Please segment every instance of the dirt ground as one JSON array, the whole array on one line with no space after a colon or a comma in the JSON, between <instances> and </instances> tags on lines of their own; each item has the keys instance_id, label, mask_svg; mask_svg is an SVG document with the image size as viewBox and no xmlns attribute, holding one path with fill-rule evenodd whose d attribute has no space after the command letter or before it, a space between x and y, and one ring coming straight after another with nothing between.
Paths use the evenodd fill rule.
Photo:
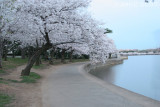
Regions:
<instances>
[{"instance_id":1,"label":"dirt ground","mask_svg":"<svg viewBox=\"0 0 160 107\"><path fill-rule=\"evenodd\" d=\"M41 96L42 98L41 91L41 85L44 77L47 76L48 73L46 72L50 72L50 68L54 69L54 67L52 66L47 66L47 68L41 69L32 69L31 72L35 72L41 75L41 79L39 80L35 83L28 83L30 84L24 83L17 83L9 82L9 84L0 84L0 92L2 93L6 93L11 96L13 96L14 99L11 104L8 105L11 107L42 107L42 100ZM1 78L8 79L17 80L21 81L20 76L21 70L26 66L20 66L12 70L10 70L9 74L5 75L2 75Z\"/></svg>"}]
</instances>

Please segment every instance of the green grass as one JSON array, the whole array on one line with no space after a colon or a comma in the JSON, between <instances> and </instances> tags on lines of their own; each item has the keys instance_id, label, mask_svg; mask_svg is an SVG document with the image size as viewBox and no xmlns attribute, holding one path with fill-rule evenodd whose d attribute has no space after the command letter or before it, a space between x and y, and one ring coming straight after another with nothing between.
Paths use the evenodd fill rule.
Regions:
<instances>
[{"instance_id":1,"label":"green grass","mask_svg":"<svg viewBox=\"0 0 160 107\"><path fill-rule=\"evenodd\" d=\"M72 62L82 62L89 61L89 59L73 59Z\"/></svg>"},{"instance_id":2,"label":"green grass","mask_svg":"<svg viewBox=\"0 0 160 107\"><path fill-rule=\"evenodd\" d=\"M40 79L42 77L38 74L33 72L31 72L29 76L23 76L21 77L22 81L20 82L25 83L35 83L37 79Z\"/></svg>"},{"instance_id":3,"label":"green grass","mask_svg":"<svg viewBox=\"0 0 160 107\"><path fill-rule=\"evenodd\" d=\"M0 84L7 84L9 83L3 80L5 79L2 78L0 78Z\"/></svg>"},{"instance_id":4,"label":"green grass","mask_svg":"<svg viewBox=\"0 0 160 107\"><path fill-rule=\"evenodd\" d=\"M0 73L5 73L6 71L2 69L0 69Z\"/></svg>"},{"instance_id":5,"label":"green grass","mask_svg":"<svg viewBox=\"0 0 160 107\"><path fill-rule=\"evenodd\" d=\"M1 78L0 79L0 83L4 84L8 84L8 82L20 83L18 82L20 81L14 80L8 79L8 80Z\"/></svg>"},{"instance_id":6,"label":"green grass","mask_svg":"<svg viewBox=\"0 0 160 107\"><path fill-rule=\"evenodd\" d=\"M9 81L15 83L20 83L20 81L8 79L7 81Z\"/></svg>"},{"instance_id":7,"label":"green grass","mask_svg":"<svg viewBox=\"0 0 160 107\"><path fill-rule=\"evenodd\" d=\"M41 64L38 66L34 65L33 68L36 69L42 69L46 67L46 65L42 64Z\"/></svg>"},{"instance_id":8,"label":"green grass","mask_svg":"<svg viewBox=\"0 0 160 107\"><path fill-rule=\"evenodd\" d=\"M0 93L0 107L6 107L7 104L11 103L11 102L13 98L10 96L9 95Z\"/></svg>"},{"instance_id":9,"label":"green grass","mask_svg":"<svg viewBox=\"0 0 160 107\"><path fill-rule=\"evenodd\" d=\"M8 84L8 82L20 83L18 82L20 81L14 80L8 79L8 80L1 78L0 79L0 83L7 84Z\"/></svg>"},{"instance_id":10,"label":"green grass","mask_svg":"<svg viewBox=\"0 0 160 107\"><path fill-rule=\"evenodd\" d=\"M18 66L23 65L27 63L28 59L14 58L8 58L8 60L6 61L2 61L3 68L1 70L0 68L0 73L7 73L5 72L9 69L12 69Z\"/></svg>"},{"instance_id":11,"label":"green grass","mask_svg":"<svg viewBox=\"0 0 160 107\"><path fill-rule=\"evenodd\" d=\"M8 60L7 61L3 61L2 64L3 64L3 68L9 68L7 69L13 68L17 66L23 65L23 64L27 63L28 59L26 58L27 59L15 58L8 58Z\"/></svg>"},{"instance_id":12,"label":"green grass","mask_svg":"<svg viewBox=\"0 0 160 107\"><path fill-rule=\"evenodd\" d=\"M31 72L29 76L22 76L21 79L23 80L20 81L8 79L8 80L1 78L0 79L0 83L4 84L8 84L9 82L20 83L34 83L39 79L42 77L38 74L33 72Z\"/></svg>"},{"instance_id":13,"label":"green grass","mask_svg":"<svg viewBox=\"0 0 160 107\"><path fill-rule=\"evenodd\" d=\"M0 79L0 84L8 84L8 82L1 80Z\"/></svg>"}]
</instances>

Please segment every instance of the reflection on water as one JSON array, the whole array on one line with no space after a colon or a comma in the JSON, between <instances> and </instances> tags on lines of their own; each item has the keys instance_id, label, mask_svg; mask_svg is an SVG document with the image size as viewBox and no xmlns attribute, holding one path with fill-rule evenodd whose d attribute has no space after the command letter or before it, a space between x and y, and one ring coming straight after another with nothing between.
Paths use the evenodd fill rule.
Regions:
<instances>
[{"instance_id":1,"label":"reflection on water","mask_svg":"<svg viewBox=\"0 0 160 107\"><path fill-rule=\"evenodd\" d=\"M159 100L160 102L160 56L156 56L152 55L153 56L129 56L128 60L125 60L123 64L112 66L114 67L101 67L94 70L97 72L90 72L94 75L104 80L105 81L112 83L116 85L132 91L138 93L156 100Z\"/></svg>"}]
</instances>

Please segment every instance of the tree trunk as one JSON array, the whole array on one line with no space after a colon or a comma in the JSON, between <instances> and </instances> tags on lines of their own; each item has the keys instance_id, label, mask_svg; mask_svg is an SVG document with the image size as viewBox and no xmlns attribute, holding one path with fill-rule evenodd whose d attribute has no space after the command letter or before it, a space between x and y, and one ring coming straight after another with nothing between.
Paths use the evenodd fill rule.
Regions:
<instances>
[{"instance_id":1,"label":"tree trunk","mask_svg":"<svg viewBox=\"0 0 160 107\"><path fill-rule=\"evenodd\" d=\"M70 55L70 62L72 62L73 56L73 54L74 50L71 50Z\"/></svg>"},{"instance_id":2,"label":"tree trunk","mask_svg":"<svg viewBox=\"0 0 160 107\"><path fill-rule=\"evenodd\" d=\"M49 63L49 64L53 65L54 59L53 61L54 57L53 59L54 55L55 49L54 47L51 51L50 56L51 57Z\"/></svg>"},{"instance_id":3,"label":"tree trunk","mask_svg":"<svg viewBox=\"0 0 160 107\"><path fill-rule=\"evenodd\" d=\"M2 55L0 51L0 68L2 68Z\"/></svg>"},{"instance_id":4,"label":"tree trunk","mask_svg":"<svg viewBox=\"0 0 160 107\"><path fill-rule=\"evenodd\" d=\"M49 60L47 49L44 53L44 60L47 61L48 61L48 58Z\"/></svg>"},{"instance_id":5,"label":"tree trunk","mask_svg":"<svg viewBox=\"0 0 160 107\"><path fill-rule=\"evenodd\" d=\"M28 47L28 59L29 61L32 55L31 52L32 54L32 48L30 47Z\"/></svg>"},{"instance_id":6,"label":"tree trunk","mask_svg":"<svg viewBox=\"0 0 160 107\"><path fill-rule=\"evenodd\" d=\"M59 57L59 50L57 50L56 55L56 61Z\"/></svg>"},{"instance_id":7,"label":"tree trunk","mask_svg":"<svg viewBox=\"0 0 160 107\"><path fill-rule=\"evenodd\" d=\"M7 46L5 46L4 51L4 61L7 61L7 55L8 51Z\"/></svg>"},{"instance_id":8,"label":"tree trunk","mask_svg":"<svg viewBox=\"0 0 160 107\"><path fill-rule=\"evenodd\" d=\"M65 49L62 49L61 56L61 62L64 63L65 59Z\"/></svg>"},{"instance_id":9,"label":"tree trunk","mask_svg":"<svg viewBox=\"0 0 160 107\"><path fill-rule=\"evenodd\" d=\"M113 58L112 57L112 54L110 52L109 54L109 59Z\"/></svg>"},{"instance_id":10,"label":"tree trunk","mask_svg":"<svg viewBox=\"0 0 160 107\"><path fill-rule=\"evenodd\" d=\"M3 46L2 45L3 39L0 34L0 68L2 68L2 58Z\"/></svg>"},{"instance_id":11,"label":"tree trunk","mask_svg":"<svg viewBox=\"0 0 160 107\"><path fill-rule=\"evenodd\" d=\"M15 58L15 52L13 48L12 53L12 58Z\"/></svg>"},{"instance_id":12,"label":"tree trunk","mask_svg":"<svg viewBox=\"0 0 160 107\"><path fill-rule=\"evenodd\" d=\"M41 56L40 55L39 62L41 65L42 63Z\"/></svg>"},{"instance_id":13,"label":"tree trunk","mask_svg":"<svg viewBox=\"0 0 160 107\"><path fill-rule=\"evenodd\" d=\"M2 68L2 61L3 49L3 37L1 35L1 31L0 33L0 68Z\"/></svg>"},{"instance_id":14,"label":"tree trunk","mask_svg":"<svg viewBox=\"0 0 160 107\"><path fill-rule=\"evenodd\" d=\"M37 59L35 64L36 66L40 66L40 55Z\"/></svg>"},{"instance_id":15,"label":"tree trunk","mask_svg":"<svg viewBox=\"0 0 160 107\"><path fill-rule=\"evenodd\" d=\"M46 44L44 45L40 48L40 49L36 51L30 59L26 67L24 67L26 68L22 70L21 75L24 76L29 76L30 72L31 69L33 65L37 59L41 54L43 52L51 48L52 45L50 44Z\"/></svg>"},{"instance_id":16,"label":"tree trunk","mask_svg":"<svg viewBox=\"0 0 160 107\"><path fill-rule=\"evenodd\" d=\"M24 59L25 59L25 56L26 52L25 48L21 48L21 58Z\"/></svg>"},{"instance_id":17,"label":"tree trunk","mask_svg":"<svg viewBox=\"0 0 160 107\"><path fill-rule=\"evenodd\" d=\"M35 63L36 66L40 66L40 56L39 56L36 61L36 65ZM36 42L37 46L36 51L38 51L39 47L38 41L36 39Z\"/></svg>"}]
</instances>

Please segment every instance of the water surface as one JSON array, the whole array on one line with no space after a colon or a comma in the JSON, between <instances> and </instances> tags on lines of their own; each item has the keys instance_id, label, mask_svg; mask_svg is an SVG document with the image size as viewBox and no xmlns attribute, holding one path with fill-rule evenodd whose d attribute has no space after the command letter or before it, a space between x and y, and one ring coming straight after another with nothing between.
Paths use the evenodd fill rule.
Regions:
<instances>
[{"instance_id":1,"label":"water surface","mask_svg":"<svg viewBox=\"0 0 160 107\"><path fill-rule=\"evenodd\" d=\"M128 60L124 60L124 63L119 65L116 65L112 67L103 67L97 68L93 71L91 73L96 76L104 80L105 81L112 83L116 85L124 88L129 90L140 94L151 98L156 100L160 101L160 56L156 55L152 55L148 56L130 56L129 55Z\"/></svg>"}]
</instances>

